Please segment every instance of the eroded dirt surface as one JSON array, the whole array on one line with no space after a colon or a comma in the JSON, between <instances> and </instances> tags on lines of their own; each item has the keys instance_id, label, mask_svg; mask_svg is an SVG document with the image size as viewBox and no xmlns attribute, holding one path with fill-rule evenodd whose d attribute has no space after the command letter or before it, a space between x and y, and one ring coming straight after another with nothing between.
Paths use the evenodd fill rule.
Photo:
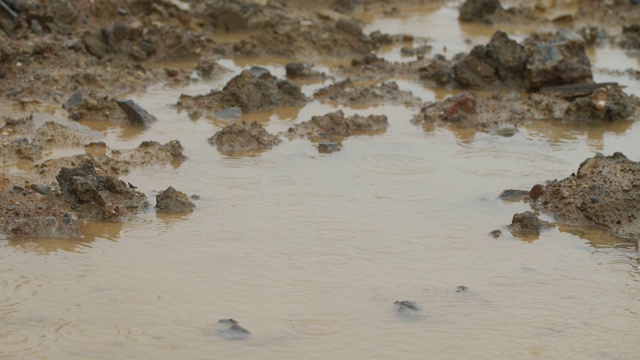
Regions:
<instances>
[{"instance_id":1,"label":"eroded dirt surface","mask_svg":"<svg viewBox=\"0 0 640 360\"><path fill-rule=\"evenodd\" d=\"M357 86L348 78L345 80L341 81L319 90L314 94L314 98L326 102L335 102L343 104L388 104L403 105L411 107L419 106L422 102L419 98L414 96L411 92L400 90L397 84L393 81L367 87L361 87Z\"/></svg>"},{"instance_id":2,"label":"eroded dirt surface","mask_svg":"<svg viewBox=\"0 0 640 360\"><path fill-rule=\"evenodd\" d=\"M251 112L268 110L277 107L292 106L305 104L308 100L299 87L289 80L279 79L270 74L268 70L258 67L252 67L251 69L243 71L228 82L222 91L213 90L209 94L192 97L183 94L178 103L178 107L187 111L191 117L198 117L204 115L213 115L217 112L238 106L243 112Z\"/></svg>"},{"instance_id":3,"label":"eroded dirt surface","mask_svg":"<svg viewBox=\"0 0 640 360\"><path fill-rule=\"evenodd\" d=\"M538 211L552 215L558 220L568 225L595 225L608 229L615 235L626 237L637 237L640 233L640 220L638 216L640 204L640 163L630 160L621 153L616 153L610 156L599 154L582 162L575 173L562 180L553 180L546 183L537 201L532 203L532 207Z\"/></svg>"},{"instance_id":4,"label":"eroded dirt surface","mask_svg":"<svg viewBox=\"0 0 640 360\"><path fill-rule=\"evenodd\" d=\"M290 138L301 137L305 137L313 141L318 142L326 140L340 141L347 137L355 135L370 135L383 133L388 126L388 120L386 115L376 115L362 116L357 114L352 116L345 116L342 110L320 116L313 116L310 121L303 122L289 129L287 134Z\"/></svg>"},{"instance_id":5,"label":"eroded dirt surface","mask_svg":"<svg viewBox=\"0 0 640 360\"><path fill-rule=\"evenodd\" d=\"M249 123L243 122L240 124L232 124L225 127L212 136L209 140L211 144L216 146L219 151L224 154L234 155L238 155L246 153L258 153L271 148L281 142L278 136L268 133L259 122L255 122Z\"/></svg>"}]
</instances>

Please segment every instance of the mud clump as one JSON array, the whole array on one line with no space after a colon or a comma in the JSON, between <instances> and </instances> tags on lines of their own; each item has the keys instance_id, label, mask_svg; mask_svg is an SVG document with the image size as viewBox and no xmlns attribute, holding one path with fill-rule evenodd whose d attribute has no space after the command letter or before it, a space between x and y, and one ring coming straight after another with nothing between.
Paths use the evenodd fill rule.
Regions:
<instances>
[{"instance_id":1,"label":"mud clump","mask_svg":"<svg viewBox=\"0 0 640 360\"><path fill-rule=\"evenodd\" d=\"M320 116L313 116L311 120L299 124L289 129L287 133L289 137L306 137L313 141L335 140L339 141L349 136L356 135L371 135L380 133L385 131L388 126L388 118L384 115L376 115L362 116L357 114L350 117L345 117L344 112L340 110Z\"/></svg>"},{"instance_id":2,"label":"mud clump","mask_svg":"<svg viewBox=\"0 0 640 360\"><path fill-rule=\"evenodd\" d=\"M113 176L101 175L97 174L94 162L86 161L77 166L70 168L63 167L56 177L57 184L37 184L22 180L25 185L16 184L19 180L3 176L0 180L0 203L3 207L0 211L0 233L21 237L37 238L44 237L79 237L82 222L119 221L144 210L147 206L146 195L136 191L129 185Z\"/></svg>"},{"instance_id":3,"label":"mud clump","mask_svg":"<svg viewBox=\"0 0 640 360\"><path fill-rule=\"evenodd\" d=\"M546 183L544 192L532 206L536 210L554 216L557 220L570 225L586 226L593 225L603 227L610 230L612 234L624 237L636 237L640 235L640 221L639 217L640 203L640 163L630 160L621 153L617 152L610 156L599 154L582 162L576 173L562 180L554 180Z\"/></svg>"},{"instance_id":4,"label":"mud clump","mask_svg":"<svg viewBox=\"0 0 640 360\"><path fill-rule=\"evenodd\" d=\"M564 30L560 30L557 34L546 41L536 43L530 47L530 54L527 64L525 76L526 86L528 90L537 90L542 87L586 83L591 82L593 78L590 61L585 51L584 40L577 34Z\"/></svg>"},{"instance_id":5,"label":"mud clump","mask_svg":"<svg viewBox=\"0 0 640 360\"><path fill-rule=\"evenodd\" d=\"M501 31L494 33L490 42L486 45L479 45L473 48L471 52L452 66L453 74L452 79L455 84L464 88L498 88L502 87L519 88L524 88L530 91L536 91L543 87L587 83L592 81L592 74L591 65L586 53L583 40L579 35L565 30L560 30L553 36L547 39L542 36L533 36L520 44L508 38L507 34Z\"/></svg>"},{"instance_id":6,"label":"mud clump","mask_svg":"<svg viewBox=\"0 0 640 360\"><path fill-rule=\"evenodd\" d=\"M552 227L551 223L546 221L538 219L538 213L530 211L525 212L516 214L513 216L511 225L508 227L513 235L519 237L534 237L540 235L541 231Z\"/></svg>"},{"instance_id":7,"label":"mud clump","mask_svg":"<svg viewBox=\"0 0 640 360\"><path fill-rule=\"evenodd\" d=\"M117 220L128 215L134 214L148 206L145 195L135 190L122 181L113 176L97 175L93 162L87 161L74 168L62 168L56 179L60 187L60 191L72 210L79 214L79 218L90 221L101 220Z\"/></svg>"},{"instance_id":8,"label":"mud clump","mask_svg":"<svg viewBox=\"0 0 640 360\"><path fill-rule=\"evenodd\" d=\"M349 78L319 90L314 94L314 98L323 101L330 101L342 104L397 104L411 106L418 106L422 102L410 92L400 90L396 82L391 81L369 87L362 87L356 86Z\"/></svg>"},{"instance_id":9,"label":"mud clump","mask_svg":"<svg viewBox=\"0 0 640 360\"><path fill-rule=\"evenodd\" d=\"M195 204L190 200L186 194L177 190L170 186L165 190L159 193L156 197L156 207L158 212L167 213L177 213L182 212L189 211L195 208Z\"/></svg>"},{"instance_id":10,"label":"mud clump","mask_svg":"<svg viewBox=\"0 0 640 360\"><path fill-rule=\"evenodd\" d=\"M524 74L528 57L526 49L515 41L508 38L507 34L499 30L492 36L491 40L486 46L480 45L473 48L469 55L453 67L454 81L462 87L488 87L501 85L521 87L524 82L523 74Z\"/></svg>"},{"instance_id":11,"label":"mud clump","mask_svg":"<svg viewBox=\"0 0 640 360\"><path fill-rule=\"evenodd\" d=\"M419 113L415 115L411 121L415 124L421 124L426 130L430 130L436 123L448 123L460 128L472 128L505 136L513 135L517 130L517 125L525 120L525 107L520 102L519 95L512 101L504 102L511 97L498 94L494 97L489 98L471 93L463 93L439 102L429 102L424 105Z\"/></svg>"},{"instance_id":12,"label":"mud clump","mask_svg":"<svg viewBox=\"0 0 640 360\"><path fill-rule=\"evenodd\" d=\"M245 70L228 82L222 91L213 91L206 95L193 96L182 95L178 104L179 108L187 110L190 116L197 117L204 113L209 115L222 110L234 107L240 107L242 111L249 112L262 111L285 106L293 106L306 104L308 100L298 86L287 80L280 80L273 76L264 68L254 67L249 70Z\"/></svg>"},{"instance_id":13,"label":"mud clump","mask_svg":"<svg viewBox=\"0 0 640 360\"><path fill-rule=\"evenodd\" d=\"M466 0L460 8L459 14L459 18L461 21L472 22L489 23L489 24L493 23L492 16L499 11L504 11L499 0Z\"/></svg>"},{"instance_id":14,"label":"mud clump","mask_svg":"<svg viewBox=\"0 0 640 360\"><path fill-rule=\"evenodd\" d=\"M233 124L225 127L209 138L209 142L217 147L218 151L224 154L239 154L247 152L259 152L267 150L280 143L281 140L276 136L269 133L263 128L261 124L257 122L253 122L249 124L243 122L240 124Z\"/></svg>"},{"instance_id":15,"label":"mud clump","mask_svg":"<svg viewBox=\"0 0 640 360\"><path fill-rule=\"evenodd\" d=\"M317 79L323 79L327 78L327 75L319 72L312 69L314 65L312 64L296 62L290 62L285 65L286 76L289 78L294 78Z\"/></svg>"},{"instance_id":16,"label":"mud clump","mask_svg":"<svg viewBox=\"0 0 640 360\"><path fill-rule=\"evenodd\" d=\"M80 91L73 94L67 101L65 105L70 118L74 120L103 121L125 121L128 117L118 105L116 100L105 95L103 97L94 91L90 91L85 97Z\"/></svg>"},{"instance_id":17,"label":"mud clump","mask_svg":"<svg viewBox=\"0 0 640 360\"><path fill-rule=\"evenodd\" d=\"M619 87L608 87L594 90L589 96L579 97L572 101L565 111L565 118L570 120L584 123L601 122L608 122L627 119L634 114L635 110L633 103L633 99L622 91Z\"/></svg>"}]
</instances>

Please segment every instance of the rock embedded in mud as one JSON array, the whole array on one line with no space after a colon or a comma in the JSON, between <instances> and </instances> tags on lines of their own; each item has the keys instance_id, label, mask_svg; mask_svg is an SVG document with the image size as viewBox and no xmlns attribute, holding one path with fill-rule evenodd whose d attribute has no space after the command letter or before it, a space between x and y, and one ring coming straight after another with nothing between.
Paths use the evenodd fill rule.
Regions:
<instances>
[{"instance_id":1,"label":"rock embedded in mud","mask_svg":"<svg viewBox=\"0 0 640 360\"><path fill-rule=\"evenodd\" d=\"M211 144L216 146L219 152L227 154L236 154L246 152L258 152L267 150L280 143L281 140L276 136L269 133L264 129L260 123L255 122L248 124L245 121L240 124L232 124L225 127L212 136L209 140Z\"/></svg>"},{"instance_id":2,"label":"rock embedded in mud","mask_svg":"<svg viewBox=\"0 0 640 360\"><path fill-rule=\"evenodd\" d=\"M626 237L635 237L640 236L640 218L639 213L640 205L640 163L628 159L624 154L617 152L610 156L599 154L582 162L578 168L576 174L561 180L554 180L546 183L544 192L532 206L535 210L554 216L557 220L569 225L586 226L597 226L606 228L614 235Z\"/></svg>"},{"instance_id":3,"label":"rock embedded in mud","mask_svg":"<svg viewBox=\"0 0 640 360\"><path fill-rule=\"evenodd\" d=\"M132 100L128 99L116 101L117 105L123 110L127 117L130 123L137 126L142 126L147 127L156 121L157 121L156 117L150 114L136 103Z\"/></svg>"},{"instance_id":4,"label":"rock embedded in mud","mask_svg":"<svg viewBox=\"0 0 640 360\"><path fill-rule=\"evenodd\" d=\"M365 117L357 114L346 118L342 110L338 111L326 114L322 116L313 116L311 120L299 124L289 129L288 132L289 137L303 137L305 136L313 141L322 141L328 139L335 139L339 140L348 136L365 134L370 135L386 131L388 124L387 116L383 115L370 115Z\"/></svg>"},{"instance_id":5,"label":"rock embedded in mud","mask_svg":"<svg viewBox=\"0 0 640 360\"><path fill-rule=\"evenodd\" d=\"M556 34L547 41L535 43L530 49L531 53L527 62L525 76L525 85L528 90L533 91L549 86L554 86L586 83L591 82L593 78L590 61L586 53L583 40L578 34L564 30L559 30Z\"/></svg>"},{"instance_id":6,"label":"rock embedded in mud","mask_svg":"<svg viewBox=\"0 0 640 360\"><path fill-rule=\"evenodd\" d=\"M158 210L158 212L169 213L175 213L189 211L195 208L195 205L189 198L185 193L178 191L172 187L170 185L167 189L159 193L156 197L156 207Z\"/></svg>"},{"instance_id":7,"label":"rock embedded in mud","mask_svg":"<svg viewBox=\"0 0 640 360\"><path fill-rule=\"evenodd\" d=\"M460 8L459 13L459 18L461 21L472 22L489 23L489 24L493 23L492 19L492 15L499 11L503 10L499 0L466 0Z\"/></svg>"}]
</instances>

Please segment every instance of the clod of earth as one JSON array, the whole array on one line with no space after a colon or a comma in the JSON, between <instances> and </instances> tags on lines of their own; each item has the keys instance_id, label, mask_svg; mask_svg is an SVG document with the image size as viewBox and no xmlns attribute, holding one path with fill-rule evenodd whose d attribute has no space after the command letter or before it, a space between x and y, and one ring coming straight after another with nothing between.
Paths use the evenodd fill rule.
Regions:
<instances>
[{"instance_id":1,"label":"clod of earth","mask_svg":"<svg viewBox=\"0 0 640 360\"><path fill-rule=\"evenodd\" d=\"M60 191L68 205L71 209L77 212L79 218L85 220L116 220L137 213L148 206L145 195L131 188L127 184L113 176L104 176L96 174L95 165L92 161L87 161L74 168L62 168L56 178L60 187Z\"/></svg>"},{"instance_id":2,"label":"clod of earth","mask_svg":"<svg viewBox=\"0 0 640 360\"><path fill-rule=\"evenodd\" d=\"M278 137L267 132L259 122L255 122L248 124L244 122L240 124L232 124L225 127L208 139L211 144L216 146L219 152L232 155L236 154L240 154L244 152L260 152L271 148L276 145L281 141Z\"/></svg>"},{"instance_id":3,"label":"clod of earth","mask_svg":"<svg viewBox=\"0 0 640 360\"><path fill-rule=\"evenodd\" d=\"M492 19L492 15L499 11L504 11L499 0L466 0L460 8L459 15L459 20L469 22L493 23Z\"/></svg>"},{"instance_id":4,"label":"clod of earth","mask_svg":"<svg viewBox=\"0 0 640 360\"><path fill-rule=\"evenodd\" d=\"M312 69L314 65L313 64L294 62L292 62L285 65L286 76L292 78L300 78L315 79L313 78L323 79L327 77L324 73L321 73Z\"/></svg>"},{"instance_id":5,"label":"clod of earth","mask_svg":"<svg viewBox=\"0 0 640 360\"><path fill-rule=\"evenodd\" d=\"M453 65L453 81L459 86L465 88L494 88L509 87L524 88L530 91L536 91L544 87L587 83L592 81L592 75L591 64L587 56L584 45L584 40L578 34L564 30L560 30L553 36L547 39L533 36L525 40L524 44L520 44L508 38L507 34L501 31L495 32L487 46L479 45L473 48L471 52L460 61Z\"/></svg>"},{"instance_id":6,"label":"clod of earth","mask_svg":"<svg viewBox=\"0 0 640 360\"><path fill-rule=\"evenodd\" d=\"M158 212L167 213L175 213L189 211L196 207L186 194L177 190L170 186L168 188L161 192L156 196L156 207Z\"/></svg>"},{"instance_id":7,"label":"clod of earth","mask_svg":"<svg viewBox=\"0 0 640 360\"><path fill-rule=\"evenodd\" d=\"M589 96L579 97L572 101L565 111L564 116L568 119L584 123L590 123L603 121L607 122L628 119L635 111L631 97L623 92L619 87L613 87L609 86L595 89Z\"/></svg>"},{"instance_id":8,"label":"clod of earth","mask_svg":"<svg viewBox=\"0 0 640 360\"><path fill-rule=\"evenodd\" d=\"M537 212L527 211L522 213L514 214L511 225L508 226L513 236L524 238L535 237L540 235L541 231L552 227L551 223L539 219Z\"/></svg>"},{"instance_id":9,"label":"clod of earth","mask_svg":"<svg viewBox=\"0 0 640 360\"><path fill-rule=\"evenodd\" d=\"M128 115L115 99L106 96L102 96L94 91L90 91L85 97L80 90L71 96L67 101L64 106L72 119L77 120L100 121L125 121Z\"/></svg>"},{"instance_id":10,"label":"clod of earth","mask_svg":"<svg viewBox=\"0 0 640 360\"><path fill-rule=\"evenodd\" d=\"M396 82L392 81L368 87L360 87L355 85L349 77L346 80L340 81L319 90L314 94L314 98L323 101L328 101L337 102L341 104L396 104L412 106L419 106L422 101L410 92L400 90Z\"/></svg>"},{"instance_id":11,"label":"clod of earth","mask_svg":"<svg viewBox=\"0 0 640 360\"><path fill-rule=\"evenodd\" d=\"M313 141L335 140L339 141L349 136L356 135L371 135L380 133L385 131L388 126L388 118L384 115L370 115L365 117L357 114L350 117L345 117L344 112L341 110L320 116L313 116L311 120L296 125L288 130L287 134L290 138L297 137L306 137Z\"/></svg>"},{"instance_id":12,"label":"clod of earth","mask_svg":"<svg viewBox=\"0 0 640 360\"><path fill-rule=\"evenodd\" d=\"M625 237L636 237L640 235L640 218L638 214L640 209L640 163L628 159L624 154L617 152L610 156L599 154L582 162L576 173L564 179L550 181L545 184L545 190L532 206L536 210L553 216L559 221L569 225L596 225L607 229L614 235Z\"/></svg>"},{"instance_id":13,"label":"clod of earth","mask_svg":"<svg viewBox=\"0 0 640 360\"><path fill-rule=\"evenodd\" d=\"M186 110L192 118L205 114L214 114L219 111L234 107L238 107L245 112L263 111L278 107L304 105L308 100L298 86L287 80L279 80L270 74L266 69L258 68L243 71L228 82L222 91L212 91L206 95L193 96L181 95L178 104L179 108Z\"/></svg>"}]
</instances>

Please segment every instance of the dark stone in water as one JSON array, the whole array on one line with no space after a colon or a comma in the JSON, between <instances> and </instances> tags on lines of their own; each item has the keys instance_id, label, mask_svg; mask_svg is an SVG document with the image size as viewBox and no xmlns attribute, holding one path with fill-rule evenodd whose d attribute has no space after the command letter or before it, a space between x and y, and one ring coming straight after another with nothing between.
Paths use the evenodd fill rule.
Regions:
<instances>
[{"instance_id":1,"label":"dark stone in water","mask_svg":"<svg viewBox=\"0 0 640 360\"><path fill-rule=\"evenodd\" d=\"M125 100L117 101L118 106L125 112L130 123L134 125L143 126L148 126L157 120L154 116L150 114L132 100Z\"/></svg>"},{"instance_id":2,"label":"dark stone in water","mask_svg":"<svg viewBox=\"0 0 640 360\"><path fill-rule=\"evenodd\" d=\"M530 191L522 190L511 189L507 189L500 193L499 198L504 201L518 201L522 200L525 196L529 196Z\"/></svg>"},{"instance_id":3,"label":"dark stone in water","mask_svg":"<svg viewBox=\"0 0 640 360\"><path fill-rule=\"evenodd\" d=\"M250 336L252 334L247 330L239 325L238 321L230 318L228 319L219 319L218 323L220 327L219 333L224 339L231 340L237 340L244 339Z\"/></svg>"},{"instance_id":4,"label":"dark stone in water","mask_svg":"<svg viewBox=\"0 0 640 360\"><path fill-rule=\"evenodd\" d=\"M408 312L410 311L415 312L420 311L421 307L419 304L413 301L408 301L404 300L406 301L395 301L394 304L396 305L398 313L399 312Z\"/></svg>"}]
</instances>

